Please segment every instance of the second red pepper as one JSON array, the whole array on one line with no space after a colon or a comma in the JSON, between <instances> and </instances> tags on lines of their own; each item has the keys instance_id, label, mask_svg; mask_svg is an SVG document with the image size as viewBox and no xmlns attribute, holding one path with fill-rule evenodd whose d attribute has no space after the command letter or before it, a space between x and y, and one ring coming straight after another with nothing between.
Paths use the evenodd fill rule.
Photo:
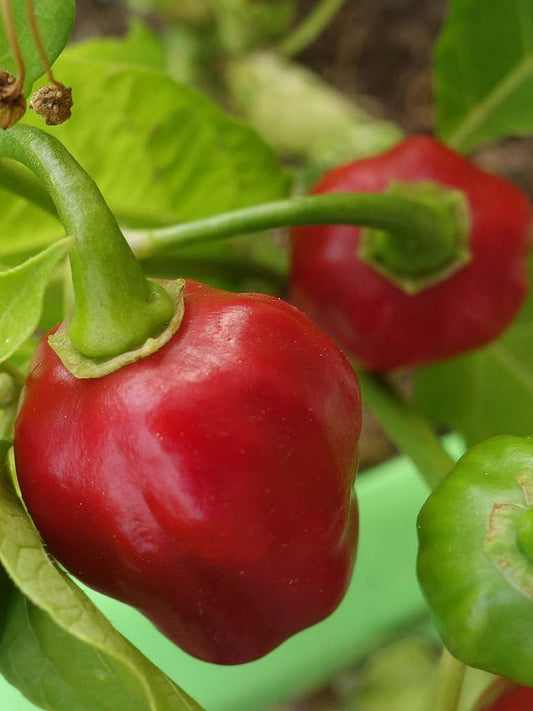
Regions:
<instances>
[{"instance_id":1,"label":"second red pepper","mask_svg":"<svg viewBox=\"0 0 533 711\"><path fill-rule=\"evenodd\" d=\"M417 366L453 356L479 347L496 338L517 314L527 291L526 262L531 214L526 195L506 181L486 172L432 138L419 136L410 138L382 155L361 160L329 172L315 188L314 193L383 192L395 181L410 183L429 181L463 191L468 201L471 217L470 245L471 261L448 278L413 295L408 294L358 257L361 229L349 226L307 226L294 229L292 235L292 259L291 299L363 367L378 371Z\"/></svg>"}]
</instances>

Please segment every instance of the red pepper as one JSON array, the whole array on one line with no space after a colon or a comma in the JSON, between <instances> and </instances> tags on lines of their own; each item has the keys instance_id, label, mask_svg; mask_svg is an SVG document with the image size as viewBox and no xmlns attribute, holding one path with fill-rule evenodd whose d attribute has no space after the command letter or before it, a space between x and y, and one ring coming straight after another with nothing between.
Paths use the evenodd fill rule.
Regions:
<instances>
[{"instance_id":1,"label":"red pepper","mask_svg":"<svg viewBox=\"0 0 533 711\"><path fill-rule=\"evenodd\" d=\"M68 372L44 339L38 348L16 423L15 450L18 477L24 500L51 553L74 575L97 590L137 607L182 648L201 659L224 664L245 663L264 655L294 633L322 620L336 608L345 593L352 570L357 538L357 506L352 490L357 464L357 444L361 420L359 388L351 367L337 347L294 307L271 296L228 293L187 281L184 320L176 336L156 353L100 379L78 380Z\"/></svg>"},{"instance_id":2,"label":"red pepper","mask_svg":"<svg viewBox=\"0 0 533 711\"><path fill-rule=\"evenodd\" d=\"M475 711L531 711L533 708L533 688L522 686L503 679L499 679L489 687L475 707Z\"/></svg>"},{"instance_id":3,"label":"red pepper","mask_svg":"<svg viewBox=\"0 0 533 711\"><path fill-rule=\"evenodd\" d=\"M471 261L443 280L414 294L408 294L358 257L361 229L349 226L297 227L292 234L293 259L291 285L292 300L364 368L380 371L426 364L477 348L495 339L513 319L522 305L526 292L526 259L531 213L527 198L519 189L502 179L484 171L432 138L419 136L410 138L382 155L361 160L329 172L315 188L313 193L384 192L393 182L411 183L429 181L463 191L468 201L471 221L470 236Z\"/></svg>"}]
</instances>

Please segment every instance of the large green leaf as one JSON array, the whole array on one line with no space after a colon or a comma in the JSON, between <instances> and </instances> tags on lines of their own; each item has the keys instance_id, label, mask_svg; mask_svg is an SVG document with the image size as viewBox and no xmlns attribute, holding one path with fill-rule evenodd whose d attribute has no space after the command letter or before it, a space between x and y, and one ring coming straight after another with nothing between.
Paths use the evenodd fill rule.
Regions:
<instances>
[{"instance_id":1,"label":"large green leaf","mask_svg":"<svg viewBox=\"0 0 533 711\"><path fill-rule=\"evenodd\" d=\"M470 445L474 444L490 436L503 434L530 435L533 429L533 296L531 295L517 320L500 339L487 347L469 354L420 370L416 377L416 400L419 407L436 422L450 426L462 434Z\"/></svg>"},{"instance_id":2,"label":"large green leaf","mask_svg":"<svg viewBox=\"0 0 533 711\"><path fill-rule=\"evenodd\" d=\"M63 82L74 87L77 110L70 121L54 129L54 133L67 147L96 181L116 215L125 223L132 225L160 225L204 216L281 197L288 193L288 179L270 150L251 129L227 116L206 98L192 90L179 85L150 62L136 63L134 57L139 55L139 39L135 37L135 51L131 47L132 36L120 43L114 40L112 53L106 40L94 40L70 47L57 62L56 70ZM28 116L26 120L36 123L36 117Z\"/></svg>"},{"instance_id":3,"label":"large green leaf","mask_svg":"<svg viewBox=\"0 0 533 711\"><path fill-rule=\"evenodd\" d=\"M36 705L52 711L201 711L201 707L195 702L118 633L83 593L48 557L36 531L4 473L0 483L0 560L10 577L0 576L3 623L0 635L0 672ZM6 446L0 448L5 460Z\"/></svg>"},{"instance_id":4,"label":"large green leaf","mask_svg":"<svg viewBox=\"0 0 533 711\"><path fill-rule=\"evenodd\" d=\"M75 11L75 0L34 0L34 5L39 31L50 62L54 62L66 44L73 26ZM33 82L41 76L45 70L29 26L25 0L11 0L17 33L26 67L25 91L29 93ZM0 68L6 69L13 74L17 74L17 65L7 39L3 22L0 22Z\"/></svg>"},{"instance_id":5,"label":"large green leaf","mask_svg":"<svg viewBox=\"0 0 533 711\"><path fill-rule=\"evenodd\" d=\"M513 134L524 135L533 134L533 2L529 0L452 0L448 16L436 51L435 68L436 72L437 124L440 136L453 146L463 151L470 151L485 142Z\"/></svg>"},{"instance_id":6,"label":"large green leaf","mask_svg":"<svg viewBox=\"0 0 533 711\"><path fill-rule=\"evenodd\" d=\"M12 269L0 272L0 363L10 357L17 349L32 333L38 324L42 312L45 289L53 269L66 254L75 241L71 238L67 238L52 245L44 251L18 266Z\"/></svg>"}]
</instances>

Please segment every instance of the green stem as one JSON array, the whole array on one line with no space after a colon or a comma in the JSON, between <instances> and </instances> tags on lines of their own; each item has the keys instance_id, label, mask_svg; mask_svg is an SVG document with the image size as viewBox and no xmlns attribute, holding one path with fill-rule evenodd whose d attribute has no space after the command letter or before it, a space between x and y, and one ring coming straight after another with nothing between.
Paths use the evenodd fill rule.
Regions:
<instances>
[{"instance_id":1,"label":"green stem","mask_svg":"<svg viewBox=\"0 0 533 711\"><path fill-rule=\"evenodd\" d=\"M462 193L429 183L392 185L386 193L364 193L330 194L297 198L251 207L197 221L149 230L129 230L125 235L136 256L144 260L179 247L213 241L256 231L297 225L332 224L363 225L374 229L367 229L363 232L359 250L359 258L367 262L408 293L413 293L445 278L468 261L468 210ZM46 193L39 192L35 182L25 176L15 176L14 184L10 185L10 173L3 175L0 163L0 184L18 194L30 198L52 213L53 209Z\"/></svg>"},{"instance_id":2,"label":"green stem","mask_svg":"<svg viewBox=\"0 0 533 711\"><path fill-rule=\"evenodd\" d=\"M334 17L339 11L346 0L319 0L315 5L311 11L299 25L282 41L278 47L279 52L289 58L296 56L304 50L317 39L328 26Z\"/></svg>"},{"instance_id":3,"label":"green stem","mask_svg":"<svg viewBox=\"0 0 533 711\"><path fill-rule=\"evenodd\" d=\"M455 462L445 450L440 439L426 420L421 416L408 404L404 402L380 376L359 370L358 374L364 400L369 406L386 432L402 451L411 459L430 488L435 488L454 466ZM457 711L466 669L466 665L455 659L444 647L440 663L433 711Z\"/></svg>"},{"instance_id":4,"label":"green stem","mask_svg":"<svg viewBox=\"0 0 533 711\"><path fill-rule=\"evenodd\" d=\"M70 253L75 299L75 305L69 329L70 340L77 351L88 358L106 359L136 348L163 330L172 318L173 306L170 297L162 288L146 279L97 187L92 180L59 142L47 133L25 125L0 133L0 156L18 161L31 170L47 189L67 234L77 238L77 243Z\"/></svg>"},{"instance_id":5,"label":"green stem","mask_svg":"<svg viewBox=\"0 0 533 711\"><path fill-rule=\"evenodd\" d=\"M411 269L414 258L423 268L435 262L435 254L439 261L450 260L455 252L457 241L457 226L455 216L446 203L436 200L431 203L425 200L388 193L347 193L301 197L250 207L200 220L146 231L132 231L127 234L128 241L140 259L180 247L219 240L235 235L288 226L334 224L364 225L379 228L389 235L392 242L403 244L405 248L405 259ZM399 264L398 248L394 247L395 264Z\"/></svg>"},{"instance_id":6,"label":"green stem","mask_svg":"<svg viewBox=\"0 0 533 711\"><path fill-rule=\"evenodd\" d=\"M380 376L363 371L357 371L364 400L373 412L386 432L400 449L411 459L430 488L434 488L454 466L455 462L445 450L440 439L426 420L421 416L408 404L402 401L387 383Z\"/></svg>"},{"instance_id":7,"label":"green stem","mask_svg":"<svg viewBox=\"0 0 533 711\"><path fill-rule=\"evenodd\" d=\"M443 650L438 673L436 690L433 707L433 711L457 711L460 701L464 678L467 667L463 663L456 659L444 648Z\"/></svg>"}]
</instances>

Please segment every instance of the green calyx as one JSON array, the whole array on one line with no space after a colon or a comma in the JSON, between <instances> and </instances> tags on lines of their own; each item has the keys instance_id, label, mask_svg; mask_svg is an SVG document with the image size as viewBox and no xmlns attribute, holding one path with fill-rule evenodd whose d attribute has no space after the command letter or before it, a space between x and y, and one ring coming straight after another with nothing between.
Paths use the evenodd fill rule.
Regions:
<instances>
[{"instance_id":1,"label":"green calyx","mask_svg":"<svg viewBox=\"0 0 533 711\"><path fill-rule=\"evenodd\" d=\"M168 296L173 308L173 315L167 326L158 334L145 340L139 347L131 349L109 358L91 358L83 355L73 345L70 333L72 323L70 319L66 319L55 333L48 340L49 344L60 358L67 369L77 378L84 379L99 378L118 370L123 367L142 359L157 351L165 345L179 329L184 315L184 301L183 294L185 284L184 280L180 279L160 286L161 290Z\"/></svg>"},{"instance_id":2,"label":"green calyx","mask_svg":"<svg viewBox=\"0 0 533 711\"><path fill-rule=\"evenodd\" d=\"M524 505L514 503L494 504L489 518L487 535L485 541L484 551L487 557L499 570L502 576L519 592L529 598L533 598L533 510L528 505L530 492L533 488L533 479L530 474L517 477L517 482L524 493Z\"/></svg>"},{"instance_id":3,"label":"green calyx","mask_svg":"<svg viewBox=\"0 0 533 711\"><path fill-rule=\"evenodd\" d=\"M440 218L427 226L426 233L431 237L422 242L415 235L394 233L378 228L369 227L363 228L358 253L359 258L371 266L406 293L415 294L444 280L463 267L470 261L469 241L470 227L470 214L467 200L462 192L431 182L408 183L392 182L385 194L414 199L427 206ZM417 219L417 215L413 215L413 220Z\"/></svg>"},{"instance_id":4,"label":"green calyx","mask_svg":"<svg viewBox=\"0 0 533 711\"><path fill-rule=\"evenodd\" d=\"M528 508L526 512L522 515L517 532L517 541L518 547L528 560L532 568L531 575L533 579L533 509Z\"/></svg>"},{"instance_id":5,"label":"green calyx","mask_svg":"<svg viewBox=\"0 0 533 711\"><path fill-rule=\"evenodd\" d=\"M26 125L20 125L0 134L0 156L18 161L31 170L45 187L55 207L67 234L75 236L76 242L70 253L74 298L73 313L61 330L61 344L56 349L66 367L78 377L99 377L95 375L80 375L80 362L97 364L100 375L108 371L111 362L116 370L132 358L131 354L143 353L142 357L157 349L161 338L175 322L180 309L172 295L160 285L146 278L95 183L61 144L49 134Z\"/></svg>"}]
</instances>

